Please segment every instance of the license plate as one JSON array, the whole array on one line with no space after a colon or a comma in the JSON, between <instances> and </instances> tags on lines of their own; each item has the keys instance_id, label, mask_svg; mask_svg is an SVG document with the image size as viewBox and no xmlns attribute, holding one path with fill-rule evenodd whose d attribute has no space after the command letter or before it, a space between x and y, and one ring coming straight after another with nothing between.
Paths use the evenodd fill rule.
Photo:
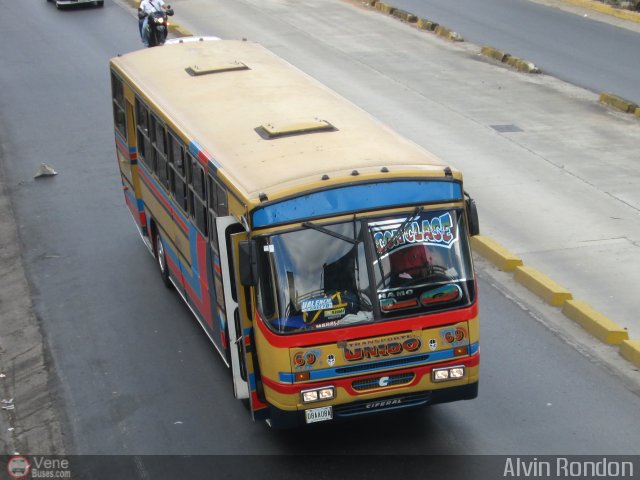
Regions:
<instances>
[{"instance_id":1,"label":"license plate","mask_svg":"<svg viewBox=\"0 0 640 480\"><path fill-rule=\"evenodd\" d=\"M332 406L326 406L328 407L323 407L305 410L306 423L311 423L329 420L333 419L332 410Z\"/></svg>"}]
</instances>

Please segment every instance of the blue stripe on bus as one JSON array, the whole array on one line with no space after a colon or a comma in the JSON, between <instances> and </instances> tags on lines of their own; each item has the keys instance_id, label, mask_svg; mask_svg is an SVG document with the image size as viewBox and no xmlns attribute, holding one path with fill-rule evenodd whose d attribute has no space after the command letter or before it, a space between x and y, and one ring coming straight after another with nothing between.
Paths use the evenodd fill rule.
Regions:
<instances>
[{"instance_id":1,"label":"blue stripe on bus","mask_svg":"<svg viewBox=\"0 0 640 480\"><path fill-rule=\"evenodd\" d=\"M329 215L337 215L378 208L389 208L400 206L439 202L450 202L462 200L462 191L460 182L445 180L426 180L424 181L390 181L346 186L314 192L306 195L278 202L255 209L252 215L253 228L257 228L282 223L306 220Z\"/></svg>"},{"instance_id":2,"label":"blue stripe on bus","mask_svg":"<svg viewBox=\"0 0 640 480\"><path fill-rule=\"evenodd\" d=\"M179 258L177 254L166 241L164 244L165 250L174 262L180 269L183 277L187 282L192 290L202 299L202 291L199 279L198 254L197 245L197 237L199 234L195 226L185 219L184 224L189 228L190 256L192 276L184 266L183 262ZM168 204L171 205L171 211L182 219L184 218L177 208L170 196L165 193L164 189L147 171L146 166L141 164L144 180L152 184L155 191L159 193ZM141 208L144 205L141 199L140 201ZM150 192L154 195L156 193Z\"/></svg>"},{"instance_id":3,"label":"blue stripe on bus","mask_svg":"<svg viewBox=\"0 0 640 480\"><path fill-rule=\"evenodd\" d=\"M220 164L215 161L210 155L205 152L199 143L195 141L191 141L188 148L189 152L195 157L198 158L204 157L209 162L217 169L220 169Z\"/></svg>"},{"instance_id":4,"label":"blue stripe on bus","mask_svg":"<svg viewBox=\"0 0 640 480\"><path fill-rule=\"evenodd\" d=\"M428 354L428 363L450 360L456 358L462 358L454 356L453 349L448 349L435 352L424 352L416 355L401 357L403 361L401 367L406 367L421 364L425 364L424 359L425 353ZM342 373L338 373L338 369L346 368L344 365L339 367L316 370L311 370L309 381L321 380L348 375L353 375L353 372ZM379 361L357 364L358 368L358 373L369 373L383 369L389 369L389 359ZM279 380L281 383L294 384L294 374L287 372L279 372ZM469 351L471 355L477 353L478 349L478 342L469 346Z\"/></svg>"},{"instance_id":5,"label":"blue stripe on bus","mask_svg":"<svg viewBox=\"0 0 640 480\"><path fill-rule=\"evenodd\" d=\"M165 241L163 241L163 245L167 254L171 259L175 265L179 267L183 278L198 297L202 300L202 293L197 268L193 268L194 265L197 265L197 252L191 254L192 259L192 275L190 275L187 269L183 267L183 263L180 259L176 251Z\"/></svg>"}]
</instances>

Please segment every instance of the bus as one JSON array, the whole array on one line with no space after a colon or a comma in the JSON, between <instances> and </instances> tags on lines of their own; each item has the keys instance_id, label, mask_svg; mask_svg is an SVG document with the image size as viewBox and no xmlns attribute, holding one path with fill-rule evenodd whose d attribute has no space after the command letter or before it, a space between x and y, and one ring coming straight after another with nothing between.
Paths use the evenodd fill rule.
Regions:
<instances>
[{"instance_id":1,"label":"bus","mask_svg":"<svg viewBox=\"0 0 640 480\"><path fill-rule=\"evenodd\" d=\"M479 376L479 335L478 292L469 239L479 232L476 204L463 188L462 173L389 128L358 107L260 45L248 41L221 40L177 43L120 55L110 60L115 143L125 200L144 244L156 259L161 281L181 296L229 369L234 396L245 403L253 419L288 428L477 397Z\"/></svg>"}]
</instances>

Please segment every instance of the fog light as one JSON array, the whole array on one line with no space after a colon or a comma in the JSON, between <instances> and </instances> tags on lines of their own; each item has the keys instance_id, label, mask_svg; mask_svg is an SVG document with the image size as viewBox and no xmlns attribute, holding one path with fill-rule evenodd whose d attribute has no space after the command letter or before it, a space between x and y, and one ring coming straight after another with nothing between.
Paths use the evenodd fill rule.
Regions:
<instances>
[{"instance_id":1,"label":"fog light","mask_svg":"<svg viewBox=\"0 0 640 480\"><path fill-rule=\"evenodd\" d=\"M455 366L453 367L444 368L438 369L434 369L432 373L434 383L435 382L448 381L457 380L464 377L465 366Z\"/></svg>"},{"instance_id":2,"label":"fog light","mask_svg":"<svg viewBox=\"0 0 640 480\"><path fill-rule=\"evenodd\" d=\"M447 380L449 377L449 372L446 368L441 370L434 370L433 375L434 373L434 381L440 381Z\"/></svg>"},{"instance_id":3,"label":"fog light","mask_svg":"<svg viewBox=\"0 0 640 480\"><path fill-rule=\"evenodd\" d=\"M302 392L302 399L304 403L314 402L318 400L318 391L312 390L314 391L308 391Z\"/></svg>"},{"instance_id":4,"label":"fog light","mask_svg":"<svg viewBox=\"0 0 640 480\"><path fill-rule=\"evenodd\" d=\"M335 398L335 386L327 386L303 391L302 390L301 395L302 403L310 403L329 400Z\"/></svg>"},{"instance_id":5,"label":"fog light","mask_svg":"<svg viewBox=\"0 0 640 480\"><path fill-rule=\"evenodd\" d=\"M322 400L326 400L334 398L334 389L332 388L324 388L320 390L319 391L319 399Z\"/></svg>"}]
</instances>

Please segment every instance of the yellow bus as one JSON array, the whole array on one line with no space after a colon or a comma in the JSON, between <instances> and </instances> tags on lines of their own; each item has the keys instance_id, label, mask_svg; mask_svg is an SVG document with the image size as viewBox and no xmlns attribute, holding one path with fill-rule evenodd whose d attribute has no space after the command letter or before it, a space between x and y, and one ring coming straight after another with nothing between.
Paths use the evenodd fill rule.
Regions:
<instances>
[{"instance_id":1,"label":"yellow bus","mask_svg":"<svg viewBox=\"0 0 640 480\"><path fill-rule=\"evenodd\" d=\"M156 259L162 281L181 296L230 369L234 395L246 402L253 418L282 428L477 397L479 373L478 293L468 238L479 231L475 202L464 191L461 173L385 126L359 108L261 46L250 42L222 40L178 43L121 55L110 60L115 140L125 200L146 246Z\"/></svg>"}]
</instances>

